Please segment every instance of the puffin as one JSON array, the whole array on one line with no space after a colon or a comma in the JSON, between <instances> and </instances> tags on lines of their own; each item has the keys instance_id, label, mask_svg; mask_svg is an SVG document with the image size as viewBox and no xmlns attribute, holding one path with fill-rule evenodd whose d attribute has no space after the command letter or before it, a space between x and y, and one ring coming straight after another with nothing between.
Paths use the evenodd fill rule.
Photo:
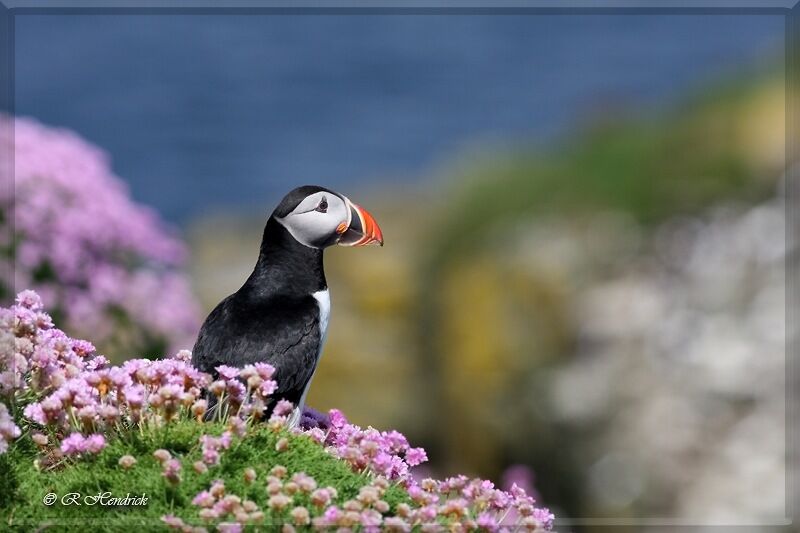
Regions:
<instances>
[{"instance_id":1,"label":"puffin","mask_svg":"<svg viewBox=\"0 0 800 533\"><path fill-rule=\"evenodd\" d=\"M283 198L266 222L257 261L251 274L237 291L224 299L212 310L202 325L192 352L192 362L195 367L216 377L216 367L223 365L238 367L264 361L275 368L273 379L278 383L267 409L268 415L278 400L287 400L295 406L289 420L290 427L296 425L302 413L308 391L320 359L330 317L330 297L323 266L323 251L332 245L349 246L383 245L382 231L371 214L345 196L320 186L306 185L294 189ZM209 393L209 413L214 408Z\"/></svg>"}]
</instances>

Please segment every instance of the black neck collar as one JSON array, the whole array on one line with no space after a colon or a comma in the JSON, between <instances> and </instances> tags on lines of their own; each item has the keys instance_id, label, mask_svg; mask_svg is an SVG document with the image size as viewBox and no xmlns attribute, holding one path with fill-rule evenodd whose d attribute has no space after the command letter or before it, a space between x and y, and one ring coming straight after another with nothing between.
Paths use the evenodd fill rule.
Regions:
<instances>
[{"instance_id":1,"label":"black neck collar","mask_svg":"<svg viewBox=\"0 0 800 533\"><path fill-rule=\"evenodd\" d=\"M327 288L323 265L323 253L322 249L308 247L298 242L274 217L270 217L265 227L258 260L254 270L238 293L260 299L276 296L291 297L302 297Z\"/></svg>"}]
</instances>

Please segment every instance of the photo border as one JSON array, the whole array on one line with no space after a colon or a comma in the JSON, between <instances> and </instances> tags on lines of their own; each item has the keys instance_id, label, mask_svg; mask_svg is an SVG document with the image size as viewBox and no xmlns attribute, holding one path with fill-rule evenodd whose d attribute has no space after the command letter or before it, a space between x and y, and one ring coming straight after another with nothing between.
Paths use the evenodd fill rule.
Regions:
<instances>
[{"instance_id":1,"label":"photo border","mask_svg":"<svg viewBox=\"0 0 800 533\"><path fill-rule=\"evenodd\" d=\"M771 523L733 524L706 524L663 518L643 518L629 519L556 517L555 527L576 530L589 526L615 531L639 528L673 530L687 528L715 531L740 531L755 528L781 531L798 522L796 503L800 500L797 479L799 461L797 416L800 408L800 377L797 357L800 340L797 311L800 307L800 252L797 238L800 227L800 160L798 152L798 76L800 72L800 2L796 0L706 1L688 3L680 0L663 0L649 3L623 0L598 2L589 0L549 2L519 0L493 3L489 0L452 2L439 1L383 2L284 2L265 0L229 2L222 6L212 0L194 0L179 2L172 0L123 1L103 0L0 0L0 108L13 116L15 109L14 65L15 17L29 15L144 15L248 15L326 14L483 15L602 15L606 14L673 15L781 15L785 17L785 175L786 245L786 311L785 315L787 335L786 356L786 484L785 521ZM7 154L0 153L0 179L0 185L9 199L14 194L13 149ZM8 128L1 137L13 140L13 121L6 121L0 128ZM6 226L11 236L14 229L13 219ZM10 261L0 268L14 268Z\"/></svg>"}]
</instances>

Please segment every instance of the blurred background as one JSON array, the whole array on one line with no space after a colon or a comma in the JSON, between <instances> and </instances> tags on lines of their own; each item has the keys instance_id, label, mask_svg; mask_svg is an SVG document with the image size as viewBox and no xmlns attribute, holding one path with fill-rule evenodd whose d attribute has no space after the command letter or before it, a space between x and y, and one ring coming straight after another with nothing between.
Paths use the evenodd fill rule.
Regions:
<instances>
[{"instance_id":1,"label":"blurred background","mask_svg":"<svg viewBox=\"0 0 800 533\"><path fill-rule=\"evenodd\" d=\"M218 301L238 288L254 266L264 220L287 190L304 183L322 184L347 195L374 213L385 234L385 248L329 250L325 260L334 309L325 354L310 394L313 408L340 408L357 424L398 429L429 451L429 473L441 476L458 472L523 481L530 473L541 500L561 518L667 518L693 523L756 523L781 521L786 515L785 412L785 255L784 17L775 15L405 16L19 15L15 22L15 114L36 120L17 124L16 198L6 199L4 224L17 215L16 238L3 244L17 276L4 291L37 286L71 333L89 337L114 361L190 346L200 321ZM96 213L86 206L113 181L112 208ZM48 201L38 200L36 184L50 174L58 184ZM70 234L77 244L60 246L42 235ZM81 270L105 254L114 265ZM77 248L90 249L85 259L74 259Z\"/></svg>"}]
</instances>

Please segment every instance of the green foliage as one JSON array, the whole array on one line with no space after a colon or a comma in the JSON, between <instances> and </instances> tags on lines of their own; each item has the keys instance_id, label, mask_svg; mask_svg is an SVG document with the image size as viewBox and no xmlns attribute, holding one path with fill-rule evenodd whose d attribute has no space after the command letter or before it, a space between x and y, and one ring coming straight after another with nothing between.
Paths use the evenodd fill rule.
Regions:
<instances>
[{"instance_id":1,"label":"green foliage","mask_svg":"<svg viewBox=\"0 0 800 533\"><path fill-rule=\"evenodd\" d=\"M472 166L458 177L459 190L448 196L448 206L438 234L433 261L435 265L454 261L499 223L524 216L555 213L571 216L601 210L615 210L629 213L644 224L655 224L675 214L695 212L725 197L752 201L770 194L773 185L767 180L763 180L743 149L742 130L749 126L742 121L765 85L761 79L756 82L726 85L694 97L670 115L631 118L611 117L585 127L569 144L545 153L526 151L501 154Z\"/></svg>"},{"instance_id":2,"label":"green foliage","mask_svg":"<svg viewBox=\"0 0 800 533\"><path fill-rule=\"evenodd\" d=\"M286 467L289 476L302 471L314 478L320 486L332 486L337 489L339 502L353 498L368 481L365 475L353 472L346 463L333 457L308 437L274 432L265 427L252 428L244 439L234 439L230 449L223 454L219 465L209 467L207 472L199 474L191 466L202 457L198 440L202 434L220 434L224 429L221 425L199 424L193 421L182 421L151 432L129 434L125 439L115 439L98 455L51 472L38 471L34 464L35 450L15 445L4 455L0 455L0 469L5 473L0 480L0 502L5 526L25 528L49 524L57 531L77 531L99 526L129 527L162 527L161 516L175 514L196 525L202 525L191 502L196 494L208 488L214 480L223 479L227 493L255 501L266 513L269 509L265 478L276 464ZM148 495L147 506L105 507L98 505L43 505L42 500L49 492L61 496L75 491L84 496L109 492L115 497ZM162 466L151 454L161 447L182 461L181 482L173 486L162 475ZM392 507L408 498L402 489L391 487L384 498ZM117 462L124 455L133 455L138 462L129 470L123 469ZM265 525L282 522L291 507L278 516L266 515ZM246 468L254 468L258 477L251 484L245 481L243 474ZM289 439L288 450L276 451L276 441L282 437ZM306 496L297 494L292 505L310 505Z\"/></svg>"}]
</instances>

